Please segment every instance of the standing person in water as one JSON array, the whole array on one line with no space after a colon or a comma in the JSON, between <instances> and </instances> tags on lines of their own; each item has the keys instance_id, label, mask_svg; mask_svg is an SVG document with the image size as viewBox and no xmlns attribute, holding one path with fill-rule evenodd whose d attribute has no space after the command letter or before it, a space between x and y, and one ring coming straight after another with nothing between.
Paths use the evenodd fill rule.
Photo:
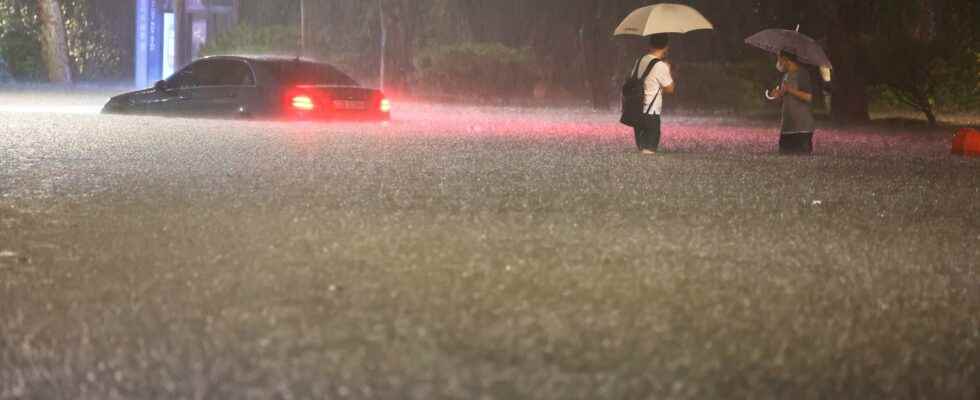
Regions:
<instances>
[{"instance_id":1,"label":"standing person in water","mask_svg":"<svg viewBox=\"0 0 980 400\"><path fill-rule=\"evenodd\" d=\"M636 143L643 154L656 154L659 147L661 135L661 119L664 95L674 93L675 89L670 66L666 60L669 50L669 38L667 34L657 34L650 37L648 49L648 53L640 59L636 70L645 72L651 63L655 63L650 73L644 81L644 110L646 122L634 128L635 132Z\"/></svg>"},{"instance_id":2,"label":"standing person in water","mask_svg":"<svg viewBox=\"0 0 980 400\"><path fill-rule=\"evenodd\" d=\"M815 122L811 107L813 99L813 91L809 73L801 65L796 55L790 52L781 51L777 60L777 69L784 74L779 87L769 93L772 99L782 99L782 123L779 144L779 150L781 154L796 155L811 155L813 148L813 137L815 129Z\"/></svg>"}]
</instances>

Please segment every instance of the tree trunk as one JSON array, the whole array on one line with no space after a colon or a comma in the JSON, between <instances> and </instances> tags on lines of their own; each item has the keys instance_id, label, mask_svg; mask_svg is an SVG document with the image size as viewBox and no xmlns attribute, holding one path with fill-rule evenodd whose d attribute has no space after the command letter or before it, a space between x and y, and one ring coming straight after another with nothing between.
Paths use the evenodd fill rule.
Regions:
<instances>
[{"instance_id":1,"label":"tree trunk","mask_svg":"<svg viewBox=\"0 0 980 400\"><path fill-rule=\"evenodd\" d=\"M927 118L928 122L931 127L935 127L938 126L938 120L933 110L929 106L924 112Z\"/></svg>"},{"instance_id":2,"label":"tree trunk","mask_svg":"<svg viewBox=\"0 0 980 400\"><path fill-rule=\"evenodd\" d=\"M60 5L60 0L38 0L39 15L42 23L42 35L43 57L47 69L49 81L58 84L72 84L72 74L68 50L66 28Z\"/></svg>"},{"instance_id":3,"label":"tree trunk","mask_svg":"<svg viewBox=\"0 0 980 400\"><path fill-rule=\"evenodd\" d=\"M918 104L919 102L919 109L926 117L930 126L934 127L938 125L938 120L936 116L935 111L932 105L929 100L929 96L924 93L924 91L920 91L915 97Z\"/></svg>"},{"instance_id":4,"label":"tree trunk","mask_svg":"<svg viewBox=\"0 0 980 400\"><path fill-rule=\"evenodd\" d=\"M231 23L233 27L239 24L241 13L240 15L241 4L241 0L233 0L232 3L231 19Z\"/></svg>"},{"instance_id":5,"label":"tree trunk","mask_svg":"<svg viewBox=\"0 0 980 400\"><path fill-rule=\"evenodd\" d=\"M187 16L185 0L174 0L173 5L174 9L175 31L175 63L174 61L175 70L179 70L191 62L191 42L190 25Z\"/></svg>"},{"instance_id":6,"label":"tree trunk","mask_svg":"<svg viewBox=\"0 0 980 400\"><path fill-rule=\"evenodd\" d=\"M300 10L299 33L299 43L300 55L301 57L306 55L306 37L307 33L306 18L306 6L305 8L306 0L300 0Z\"/></svg>"},{"instance_id":7,"label":"tree trunk","mask_svg":"<svg viewBox=\"0 0 980 400\"><path fill-rule=\"evenodd\" d=\"M870 120L869 109L869 99L867 93L867 80L863 57L859 44L860 30L865 22L866 13L864 0L838 0L836 9L830 19L833 25L829 35L829 55L834 64L834 71L835 77L833 83L831 113L834 120L840 123L858 123Z\"/></svg>"},{"instance_id":8,"label":"tree trunk","mask_svg":"<svg viewBox=\"0 0 980 400\"><path fill-rule=\"evenodd\" d=\"M386 78L386 63L387 41L387 25L385 21L384 3L383 0L378 0L378 4L380 31L379 72L379 88L383 91L385 90Z\"/></svg>"},{"instance_id":9,"label":"tree trunk","mask_svg":"<svg viewBox=\"0 0 980 400\"><path fill-rule=\"evenodd\" d=\"M601 0L591 0L583 17L584 57L586 64L585 70L591 103L594 110L608 110L611 105L609 93L610 83L609 63L614 61L612 57L607 54L605 43L610 40L607 34L602 33L602 28L604 16L604 7Z\"/></svg>"}]
</instances>

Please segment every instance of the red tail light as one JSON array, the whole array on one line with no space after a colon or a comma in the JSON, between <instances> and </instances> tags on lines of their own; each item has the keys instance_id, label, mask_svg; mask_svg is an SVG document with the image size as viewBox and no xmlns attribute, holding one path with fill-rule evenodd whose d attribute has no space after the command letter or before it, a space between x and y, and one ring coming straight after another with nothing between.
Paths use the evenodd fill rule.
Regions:
<instances>
[{"instance_id":1,"label":"red tail light","mask_svg":"<svg viewBox=\"0 0 980 400\"><path fill-rule=\"evenodd\" d=\"M297 110L304 111L311 111L315 109L315 104L313 100L310 96L302 95L292 96L291 103L292 107Z\"/></svg>"},{"instance_id":2,"label":"red tail light","mask_svg":"<svg viewBox=\"0 0 980 400\"><path fill-rule=\"evenodd\" d=\"M380 101L379 110L384 113L388 113L390 112L392 108L392 104L391 103L387 98L384 98Z\"/></svg>"}]
</instances>

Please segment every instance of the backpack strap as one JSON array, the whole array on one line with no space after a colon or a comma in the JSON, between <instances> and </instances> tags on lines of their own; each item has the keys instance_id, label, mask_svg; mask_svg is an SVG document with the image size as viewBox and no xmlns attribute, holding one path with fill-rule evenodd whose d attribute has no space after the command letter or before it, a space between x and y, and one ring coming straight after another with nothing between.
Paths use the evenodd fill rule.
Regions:
<instances>
[{"instance_id":1,"label":"backpack strap","mask_svg":"<svg viewBox=\"0 0 980 400\"><path fill-rule=\"evenodd\" d=\"M662 61L660 59L654 58L650 63L642 79L640 80L645 81L656 65ZM658 84L658 91L645 112L645 114L650 114L653 107L661 94L662 90Z\"/></svg>"},{"instance_id":2,"label":"backpack strap","mask_svg":"<svg viewBox=\"0 0 980 400\"><path fill-rule=\"evenodd\" d=\"M655 104L657 100L660 96L662 89L663 88L659 89L658 90L658 91L650 105L646 111L646 114L649 114Z\"/></svg>"},{"instance_id":3,"label":"backpack strap","mask_svg":"<svg viewBox=\"0 0 980 400\"><path fill-rule=\"evenodd\" d=\"M639 71L639 66L642 60L642 57L637 60L633 69L630 75L632 77L637 77L637 75Z\"/></svg>"},{"instance_id":4,"label":"backpack strap","mask_svg":"<svg viewBox=\"0 0 980 400\"><path fill-rule=\"evenodd\" d=\"M639 71L639 66L642 61L643 57L641 57L637 62L634 71L633 76L638 78L638 79L644 82L651 73L655 65L661 61L661 60L654 58L647 67L642 77L636 76Z\"/></svg>"}]
</instances>

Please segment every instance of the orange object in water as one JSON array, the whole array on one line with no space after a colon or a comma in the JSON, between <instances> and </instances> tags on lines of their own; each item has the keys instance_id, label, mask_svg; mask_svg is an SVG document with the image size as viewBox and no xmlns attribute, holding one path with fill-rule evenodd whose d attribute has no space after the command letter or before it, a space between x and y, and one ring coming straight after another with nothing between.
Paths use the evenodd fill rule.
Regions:
<instances>
[{"instance_id":1,"label":"orange object in water","mask_svg":"<svg viewBox=\"0 0 980 400\"><path fill-rule=\"evenodd\" d=\"M952 150L953 154L968 156L980 156L980 131L968 128L964 128L959 130L953 140Z\"/></svg>"}]
</instances>

